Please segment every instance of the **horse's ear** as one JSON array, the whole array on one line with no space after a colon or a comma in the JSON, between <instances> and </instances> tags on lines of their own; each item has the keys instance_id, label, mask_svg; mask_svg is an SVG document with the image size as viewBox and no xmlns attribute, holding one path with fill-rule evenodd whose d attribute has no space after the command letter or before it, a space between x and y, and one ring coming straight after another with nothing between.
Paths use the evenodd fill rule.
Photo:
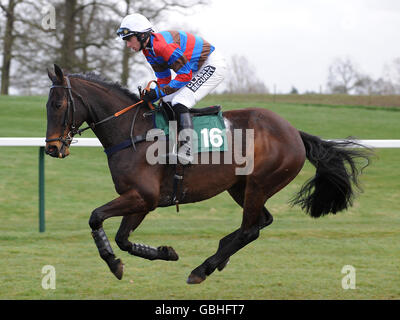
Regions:
<instances>
[{"instance_id":1,"label":"horse's ear","mask_svg":"<svg viewBox=\"0 0 400 320\"><path fill-rule=\"evenodd\" d=\"M54 82L56 77L47 67L48 76L51 81Z\"/></svg>"},{"instance_id":2,"label":"horse's ear","mask_svg":"<svg viewBox=\"0 0 400 320\"><path fill-rule=\"evenodd\" d=\"M55 74L57 78L57 79L59 82L63 82L64 77L62 69L56 64L54 64Z\"/></svg>"}]
</instances>

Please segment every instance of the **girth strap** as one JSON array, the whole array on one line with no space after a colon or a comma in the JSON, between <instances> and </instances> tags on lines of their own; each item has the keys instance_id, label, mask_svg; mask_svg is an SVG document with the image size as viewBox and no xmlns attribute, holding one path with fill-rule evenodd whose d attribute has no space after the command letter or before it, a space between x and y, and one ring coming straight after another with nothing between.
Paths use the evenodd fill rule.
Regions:
<instances>
[{"instance_id":1,"label":"girth strap","mask_svg":"<svg viewBox=\"0 0 400 320\"><path fill-rule=\"evenodd\" d=\"M174 203L176 207L176 211L179 212L179 206L182 196L182 194L183 188L182 188L184 176L184 167L183 165L178 163L175 167L175 173L173 183L173 185L172 206Z\"/></svg>"},{"instance_id":2,"label":"girth strap","mask_svg":"<svg viewBox=\"0 0 400 320\"><path fill-rule=\"evenodd\" d=\"M133 143L138 143L144 141L146 141L146 134L142 135L139 135L132 138L134 139L129 139L125 140L118 144L108 148L105 148L104 151L107 155L109 157L113 154L119 151L129 147L133 145Z\"/></svg>"}]
</instances>

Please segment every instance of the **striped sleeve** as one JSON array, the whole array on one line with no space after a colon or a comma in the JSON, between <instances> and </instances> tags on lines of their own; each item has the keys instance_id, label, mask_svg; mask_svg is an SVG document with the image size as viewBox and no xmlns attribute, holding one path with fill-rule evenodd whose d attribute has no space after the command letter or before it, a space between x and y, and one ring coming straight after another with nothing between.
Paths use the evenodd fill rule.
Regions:
<instances>
[{"instance_id":1,"label":"striped sleeve","mask_svg":"<svg viewBox=\"0 0 400 320\"><path fill-rule=\"evenodd\" d=\"M147 50L144 53L146 59L154 71L157 78L157 83L162 87L168 84L171 80L171 73L168 64L163 61L163 60L159 58L153 57L149 54Z\"/></svg>"},{"instance_id":2,"label":"striped sleeve","mask_svg":"<svg viewBox=\"0 0 400 320\"><path fill-rule=\"evenodd\" d=\"M152 67L154 71L157 78L157 83L162 87L170 83L171 79L171 72L169 68L168 67L162 68L164 66L160 65L152 65Z\"/></svg>"},{"instance_id":3,"label":"striped sleeve","mask_svg":"<svg viewBox=\"0 0 400 320\"><path fill-rule=\"evenodd\" d=\"M176 43L171 43L169 44L165 42L163 46L158 47L154 46L155 53L163 59L169 67L173 69L176 74L175 78L162 88L161 96L168 95L178 90L186 85L192 78L192 71L190 67L189 62L183 51L181 49Z\"/></svg>"}]
</instances>

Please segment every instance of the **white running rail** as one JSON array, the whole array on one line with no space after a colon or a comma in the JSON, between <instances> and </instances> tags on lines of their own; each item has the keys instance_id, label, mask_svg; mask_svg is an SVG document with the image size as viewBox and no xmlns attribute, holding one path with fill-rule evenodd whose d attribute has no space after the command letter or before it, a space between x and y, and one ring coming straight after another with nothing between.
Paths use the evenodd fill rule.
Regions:
<instances>
[{"instance_id":1,"label":"white running rail","mask_svg":"<svg viewBox=\"0 0 400 320\"><path fill-rule=\"evenodd\" d=\"M11 137L0 137L0 146L30 146L45 147L45 138L41 138L17 137L19 138ZM400 148L400 139L396 140L395 139L389 140L385 140L374 139L370 140L355 140L355 142L362 144L369 147L376 148ZM74 138L73 142L72 147L100 147L102 146L100 142L97 138ZM335 141L342 141L342 139L339 139Z\"/></svg>"}]
</instances>

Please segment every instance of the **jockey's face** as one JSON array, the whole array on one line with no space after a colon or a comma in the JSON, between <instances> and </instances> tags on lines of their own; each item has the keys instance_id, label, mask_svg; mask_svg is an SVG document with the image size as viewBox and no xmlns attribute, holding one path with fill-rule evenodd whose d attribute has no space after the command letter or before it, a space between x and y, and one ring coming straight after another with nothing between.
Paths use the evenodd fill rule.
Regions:
<instances>
[{"instance_id":1,"label":"jockey's face","mask_svg":"<svg viewBox=\"0 0 400 320\"><path fill-rule=\"evenodd\" d=\"M127 47L132 49L132 50L136 52L140 51L141 45L136 36L131 36L126 42Z\"/></svg>"}]
</instances>

